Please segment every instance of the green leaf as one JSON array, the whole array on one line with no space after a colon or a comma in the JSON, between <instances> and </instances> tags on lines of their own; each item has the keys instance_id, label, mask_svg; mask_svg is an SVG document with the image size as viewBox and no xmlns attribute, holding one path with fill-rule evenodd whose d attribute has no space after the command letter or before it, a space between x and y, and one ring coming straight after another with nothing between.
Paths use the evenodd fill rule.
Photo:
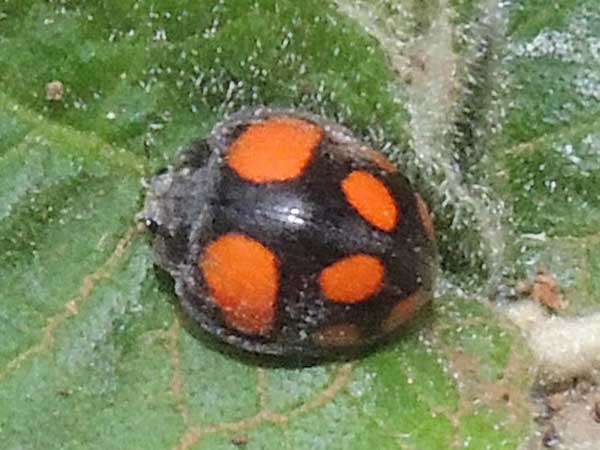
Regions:
<instances>
[{"instance_id":1,"label":"green leaf","mask_svg":"<svg viewBox=\"0 0 600 450\"><path fill-rule=\"evenodd\" d=\"M387 0L366 1L258 0L51 2L6 0L0 6L0 327L0 440L6 449L148 449L407 449L517 449L531 433L530 354L519 331L481 294L510 285L542 262L558 274L578 314L598 311L600 199L598 59L600 19L593 1L566 1L540 15L541 1L528 0L504 10L491 2ZM398 341L354 361L299 367L293 364L271 367L223 353L206 338L193 337L179 323L173 286L153 265L149 239L134 221L145 197L141 180L166 164L183 145L208 133L223 116L254 103L293 106L335 118L389 154L427 198L434 211L442 264L438 299ZM46 86L55 79L65 87L62 99L47 100ZM553 36L573 47L548 50L539 37Z\"/></svg>"},{"instance_id":2,"label":"green leaf","mask_svg":"<svg viewBox=\"0 0 600 450\"><path fill-rule=\"evenodd\" d=\"M532 266L543 265L556 274L571 303L570 313L593 312L600 300L597 294L598 263L597 256L600 225L600 135L597 130L600 123L600 57L598 43L600 36L600 14L594 1L563 2L556 5L551 14L546 9L540 14L540 2L529 1L510 11L509 34L496 75L506 80L496 86L499 94L494 109L504 115L502 131L490 137L488 143L490 151L485 158L490 181L509 207L515 240L512 250L518 273L530 271Z\"/></svg>"}]
</instances>

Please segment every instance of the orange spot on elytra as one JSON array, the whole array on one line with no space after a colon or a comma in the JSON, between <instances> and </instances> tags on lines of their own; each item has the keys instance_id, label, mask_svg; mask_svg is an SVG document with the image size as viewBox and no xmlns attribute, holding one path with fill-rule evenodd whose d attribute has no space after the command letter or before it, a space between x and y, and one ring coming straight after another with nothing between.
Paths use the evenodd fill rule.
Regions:
<instances>
[{"instance_id":1,"label":"orange spot on elytra","mask_svg":"<svg viewBox=\"0 0 600 450\"><path fill-rule=\"evenodd\" d=\"M399 214L398 207L387 187L379 179L367 172L363 171L352 171L342 182L342 188L348 202L357 210L360 215L372 225L384 231L391 232L397 223Z\"/></svg>"},{"instance_id":2,"label":"orange spot on elytra","mask_svg":"<svg viewBox=\"0 0 600 450\"><path fill-rule=\"evenodd\" d=\"M385 155L380 152L370 148L365 149L365 150L369 158L380 168L388 172L393 173L397 172L397 168L393 164Z\"/></svg>"},{"instance_id":3,"label":"orange spot on elytra","mask_svg":"<svg viewBox=\"0 0 600 450\"><path fill-rule=\"evenodd\" d=\"M265 334L270 330L274 318L279 279L276 257L269 249L259 242L244 235L236 233L229 233L208 244L199 260L199 267L215 301L221 310L228 324L242 332L249 334Z\"/></svg>"},{"instance_id":4,"label":"orange spot on elytra","mask_svg":"<svg viewBox=\"0 0 600 450\"><path fill-rule=\"evenodd\" d=\"M432 219L428 209L427 205L420 195L421 194L415 193L417 209L427 235L429 239L434 240L435 236L434 231L434 227Z\"/></svg>"},{"instance_id":5,"label":"orange spot on elytra","mask_svg":"<svg viewBox=\"0 0 600 450\"><path fill-rule=\"evenodd\" d=\"M320 279L320 285L323 292L326 297L334 302L349 303L355 303L363 301L378 291L381 287L384 276L384 267L381 261L376 257L364 254L358 254L340 260L327 267L321 272Z\"/></svg>"},{"instance_id":6,"label":"orange spot on elytra","mask_svg":"<svg viewBox=\"0 0 600 450\"><path fill-rule=\"evenodd\" d=\"M398 302L392 309L390 313L383 323L381 328L386 332L391 332L407 322L414 316L421 306L427 302L427 297L423 295L422 291L419 289L412 294Z\"/></svg>"},{"instance_id":7,"label":"orange spot on elytra","mask_svg":"<svg viewBox=\"0 0 600 450\"><path fill-rule=\"evenodd\" d=\"M313 336L314 341L319 345L327 347L341 347L354 345L360 342L361 336L360 328L353 324L336 324L324 328L315 332Z\"/></svg>"},{"instance_id":8,"label":"orange spot on elytra","mask_svg":"<svg viewBox=\"0 0 600 450\"><path fill-rule=\"evenodd\" d=\"M231 146L227 156L227 163L239 176L253 182L260 183L289 180L300 176L311 159L314 151L322 139L323 131L319 126L303 120L287 117L270 118L264 122L250 125Z\"/></svg>"}]
</instances>

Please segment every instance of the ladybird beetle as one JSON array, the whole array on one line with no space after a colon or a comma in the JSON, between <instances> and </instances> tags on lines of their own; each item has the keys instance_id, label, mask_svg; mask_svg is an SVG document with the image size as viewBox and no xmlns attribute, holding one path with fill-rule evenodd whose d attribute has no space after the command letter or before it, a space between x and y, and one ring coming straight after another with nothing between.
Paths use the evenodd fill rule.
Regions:
<instances>
[{"instance_id":1,"label":"ladybird beetle","mask_svg":"<svg viewBox=\"0 0 600 450\"><path fill-rule=\"evenodd\" d=\"M208 138L196 142L179 154L173 165L151 178L145 209L140 216L152 231L157 264L172 274L184 314L206 331L236 348L260 354L312 356L333 355L374 344L403 326L431 296L436 254L432 221L425 203L385 156L363 143L344 127L315 115L286 109L261 107L241 112L217 126Z\"/></svg>"}]
</instances>

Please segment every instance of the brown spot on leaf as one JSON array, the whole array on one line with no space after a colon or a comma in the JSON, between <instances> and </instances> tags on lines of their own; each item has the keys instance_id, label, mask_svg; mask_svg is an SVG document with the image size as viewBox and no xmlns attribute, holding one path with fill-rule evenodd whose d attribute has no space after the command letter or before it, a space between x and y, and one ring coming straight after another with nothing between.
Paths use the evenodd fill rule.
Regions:
<instances>
[{"instance_id":1,"label":"brown spot on leaf","mask_svg":"<svg viewBox=\"0 0 600 450\"><path fill-rule=\"evenodd\" d=\"M240 447L244 447L248 444L249 440L248 436L246 435L236 435L231 438L231 443L236 446Z\"/></svg>"},{"instance_id":2,"label":"brown spot on leaf","mask_svg":"<svg viewBox=\"0 0 600 450\"><path fill-rule=\"evenodd\" d=\"M64 97L65 89L63 83L59 81L55 80L50 82L46 86L46 99L49 101L62 101Z\"/></svg>"},{"instance_id":3,"label":"brown spot on leaf","mask_svg":"<svg viewBox=\"0 0 600 450\"><path fill-rule=\"evenodd\" d=\"M542 439L542 444L547 448L554 448L560 443L560 439L557 431L554 425L550 424L543 434Z\"/></svg>"},{"instance_id":4,"label":"brown spot on leaf","mask_svg":"<svg viewBox=\"0 0 600 450\"><path fill-rule=\"evenodd\" d=\"M530 296L532 299L553 311L563 310L568 306L568 302L564 297L561 292L560 286L554 275L544 267L540 266L533 281L522 280L517 283L516 289L519 294L525 296Z\"/></svg>"},{"instance_id":5,"label":"brown spot on leaf","mask_svg":"<svg viewBox=\"0 0 600 450\"><path fill-rule=\"evenodd\" d=\"M563 393L556 393L556 394L548 396L545 401L545 404L551 415L561 410L565 406L566 400Z\"/></svg>"}]
</instances>

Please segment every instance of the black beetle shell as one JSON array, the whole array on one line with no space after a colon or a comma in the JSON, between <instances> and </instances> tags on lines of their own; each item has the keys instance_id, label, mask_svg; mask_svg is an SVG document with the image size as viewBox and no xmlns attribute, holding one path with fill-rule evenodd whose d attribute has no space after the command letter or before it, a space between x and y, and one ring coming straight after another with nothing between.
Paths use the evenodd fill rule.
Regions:
<instances>
[{"instance_id":1,"label":"black beetle shell","mask_svg":"<svg viewBox=\"0 0 600 450\"><path fill-rule=\"evenodd\" d=\"M382 340L393 331L388 323L394 307L405 301L415 302L406 308L408 316L430 299L436 263L435 243L423 215L423 205L405 177L396 171L387 170L373 160L373 152L345 128L315 115L289 110L260 107L239 113L216 127L207 139L194 142L176 158L174 164L151 180L145 209L140 215L154 234L154 245L157 264L172 275L184 313L209 333L239 349L262 354L319 356L355 350ZM207 244L229 232L240 233L260 242L277 256L279 275L275 318L270 333L255 335L242 332L229 325L214 300L197 264ZM298 118L322 127L323 136L309 164L299 177L283 182L256 183L243 179L227 165L226 156L231 145L250 125L281 116ZM345 257L359 253L374 255L384 263L385 275L381 288L365 301L351 304L333 302L324 297L319 284L319 275L324 268ZM361 217L344 196L340 185L346 176L356 170L370 172L385 184L400 210L400 218L393 230L387 232L377 228ZM349 325L359 336L332 336L326 332Z\"/></svg>"}]
</instances>

